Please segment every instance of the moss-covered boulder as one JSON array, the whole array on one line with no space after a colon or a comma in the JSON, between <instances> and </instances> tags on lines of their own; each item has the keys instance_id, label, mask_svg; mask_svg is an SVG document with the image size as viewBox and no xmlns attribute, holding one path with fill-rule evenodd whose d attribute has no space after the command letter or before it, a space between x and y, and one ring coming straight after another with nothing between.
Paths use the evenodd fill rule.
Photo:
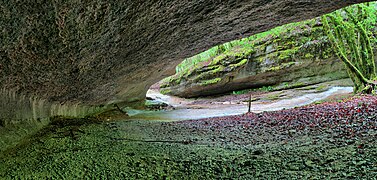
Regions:
<instances>
[{"instance_id":1,"label":"moss-covered boulder","mask_svg":"<svg viewBox=\"0 0 377 180\"><path fill-rule=\"evenodd\" d=\"M257 36L252 40L248 41L249 46L241 45L237 44L223 53L217 55L182 71L164 80L161 85L161 92L182 97L193 97L210 95L249 88L257 88L265 86L275 86L278 88L285 88L301 86L339 79L343 78L347 78L347 74L342 63L333 52L327 38L324 33L321 22L317 18L300 23L292 24L279 29L274 32L270 32L263 36Z\"/></svg>"}]
</instances>

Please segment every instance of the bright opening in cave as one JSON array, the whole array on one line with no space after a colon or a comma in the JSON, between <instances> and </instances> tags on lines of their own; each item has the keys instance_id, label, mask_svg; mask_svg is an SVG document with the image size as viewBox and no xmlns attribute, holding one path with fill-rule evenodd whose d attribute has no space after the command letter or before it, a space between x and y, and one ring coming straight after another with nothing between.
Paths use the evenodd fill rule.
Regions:
<instances>
[{"instance_id":1,"label":"bright opening in cave","mask_svg":"<svg viewBox=\"0 0 377 180\"><path fill-rule=\"evenodd\" d=\"M343 98L350 95L353 91L352 82L349 78L344 65L335 54L328 39L321 18L307 20L278 27L271 30L245 38L219 45L197 55L186 59L176 67L176 74L166 78L151 86L147 94L147 107L151 110L166 110L158 115L171 117L171 113L179 113L172 118L184 119L196 119L221 116L245 114L249 109L249 99L251 99L251 112L273 111L292 108L314 103L324 102L332 98Z\"/></svg>"}]
</instances>

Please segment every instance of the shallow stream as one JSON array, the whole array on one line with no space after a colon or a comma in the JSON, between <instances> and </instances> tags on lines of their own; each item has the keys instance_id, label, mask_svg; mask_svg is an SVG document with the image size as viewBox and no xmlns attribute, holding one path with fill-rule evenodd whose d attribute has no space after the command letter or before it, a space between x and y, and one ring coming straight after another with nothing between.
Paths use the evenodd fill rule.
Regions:
<instances>
[{"instance_id":1,"label":"shallow stream","mask_svg":"<svg viewBox=\"0 0 377 180\"><path fill-rule=\"evenodd\" d=\"M178 109L167 111L152 111L138 110L128 109L127 111L133 120L134 119L161 120L162 121L177 121L193 119L198 119L223 116L236 115L245 114L248 110L248 106L244 104L231 104L229 101L229 104L214 104L198 106L194 107L187 105L194 100L189 100L181 98L163 95L155 91L150 91L147 96L166 103L172 105ZM332 87L327 90L322 92L316 93L310 93L298 96L291 98L267 102L256 101L251 103L251 112L275 111L283 109L287 109L306 105L325 99L331 96L342 94L352 93L353 89L352 87Z\"/></svg>"}]
</instances>

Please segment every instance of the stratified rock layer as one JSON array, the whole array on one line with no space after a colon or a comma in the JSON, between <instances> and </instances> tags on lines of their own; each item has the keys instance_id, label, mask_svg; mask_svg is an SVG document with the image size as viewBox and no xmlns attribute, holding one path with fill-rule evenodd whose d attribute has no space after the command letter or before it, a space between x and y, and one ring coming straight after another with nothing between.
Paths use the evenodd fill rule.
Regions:
<instances>
[{"instance_id":1,"label":"stratified rock layer","mask_svg":"<svg viewBox=\"0 0 377 180\"><path fill-rule=\"evenodd\" d=\"M137 101L143 99L149 86L161 79L173 73L174 67L183 59L221 43L250 35L290 22L302 20L314 17L354 3L365 2L369 0L315 0L311 1L303 0L289 0L201 1L196 0L150 1L126 1L114 0L110 1L96 0L92 1L62 0L50 1L30 0L28 1L4 1L0 6L0 87L5 92L9 92L28 97L38 97L40 101L57 102L62 105L71 103L87 105L95 105Z\"/></svg>"},{"instance_id":2,"label":"stratified rock layer","mask_svg":"<svg viewBox=\"0 0 377 180\"><path fill-rule=\"evenodd\" d=\"M248 38L256 40L243 40L243 44L234 42L234 47L227 50L214 57L192 66L185 69L168 78L164 79L161 85L161 92L182 97L194 97L211 95L249 88L260 88L264 86L273 86L277 89L281 89L297 87L333 80L347 78L344 64L337 58L325 34L319 18L299 23L283 26L281 29L268 32L264 36Z\"/></svg>"}]
</instances>

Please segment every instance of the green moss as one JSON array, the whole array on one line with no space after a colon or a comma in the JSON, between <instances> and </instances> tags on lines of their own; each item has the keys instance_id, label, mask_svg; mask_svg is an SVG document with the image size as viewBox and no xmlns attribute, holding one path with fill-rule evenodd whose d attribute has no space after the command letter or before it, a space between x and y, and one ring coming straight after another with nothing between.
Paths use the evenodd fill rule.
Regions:
<instances>
[{"instance_id":1,"label":"green moss","mask_svg":"<svg viewBox=\"0 0 377 180\"><path fill-rule=\"evenodd\" d=\"M233 91L232 94L237 95L245 94L250 92L252 90L248 89L243 90Z\"/></svg>"},{"instance_id":2,"label":"green moss","mask_svg":"<svg viewBox=\"0 0 377 180\"><path fill-rule=\"evenodd\" d=\"M296 47L292 49L289 49L282 51L279 52L278 60L281 61L283 61L287 59L291 59L293 56L294 55L297 53L299 48Z\"/></svg>"},{"instance_id":3,"label":"green moss","mask_svg":"<svg viewBox=\"0 0 377 180\"><path fill-rule=\"evenodd\" d=\"M165 83L169 83L173 77L171 76L166 78L165 78L160 82Z\"/></svg>"},{"instance_id":4,"label":"green moss","mask_svg":"<svg viewBox=\"0 0 377 180\"><path fill-rule=\"evenodd\" d=\"M262 44L264 45L260 45L254 48L256 48L256 51L263 52L265 52L266 48L266 44Z\"/></svg>"},{"instance_id":5,"label":"green moss","mask_svg":"<svg viewBox=\"0 0 377 180\"><path fill-rule=\"evenodd\" d=\"M327 87L327 85L321 85L317 87L316 90L317 91L322 91L326 89Z\"/></svg>"},{"instance_id":6,"label":"green moss","mask_svg":"<svg viewBox=\"0 0 377 180\"><path fill-rule=\"evenodd\" d=\"M225 54L221 54L217 56L211 61L212 62L208 65L215 65L220 64L221 61L227 57Z\"/></svg>"},{"instance_id":7,"label":"green moss","mask_svg":"<svg viewBox=\"0 0 377 180\"><path fill-rule=\"evenodd\" d=\"M193 80L193 82L198 82L203 80L210 79L215 76L217 75L210 73L212 72L204 72L206 73L202 73L196 76L195 77Z\"/></svg>"},{"instance_id":8,"label":"green moss","mask_svg":"<svg viewBox=\"0 0 377 180\"><path fill-rule=\"evenodd\" d=\"M288 68L296 64L294 63L296 62L290 62L286 63L283 63L277 66L274 66L266 70L267 71L277 71L283 69Z\"/></svg>"},{"instance_id":9,"label":"green moss","mask_svg":"<svg viewBox=\"0 0 377 180\"><path fill-rule=\"evenodd\" d=\"M160 88L164 88L169 87L169 83L162 83L161 85L160 83Z\"/></svg>"},{"instance_id":10,"label":"green moss","mask_svg":"<svg viewBox=\"0 0 377 180\"><path fill-rule=\"evenodd\" d=\"M246 57L255 52L256 51L252 48L248 48L246 47L242 48L238 47L239 48L234 48L233 50L226 53L227 56L234 57L236 59L242 58Z\"/></svg>"},{"instance_id":11,"label":"green moss","mask_svg":"<svg viewBox=\"0 0 377 180\"><path fill-rule=\"evenodd\" d=\"M281 51L285 49L285 47L281 45L277 45L276 48L277 51Z\"/></svg>"},{"instance_id":12,"label":"green moss","mask_svg":"<svg viewBox=\"0 0 377 180\"><path fill-rule=\"evenodd\" d=\"M305 86L305 83L301 82L297 82L295 83L290 87L292 88L296 88Z\"/></svg>"},{"instance_id":13,"label":"green moss","mask_svg":"<svg viewBox=\"0 0 377 180\"><path fill-rule=\"evenodd\" d=\"M161 88L160 93L165 95L171 93L171 90L169 89L162 89Z\"/></svg>"},{"instance_id":14,"label":"green moss","mask_svg":"<svg viewBox=\"0 0 377 180\"><path fill-rule=\"evenodd\" d=\"M206 85L216 84L217 83L221 81L223 79L219 78L214 78L214 79L202 81L200 84L205 86Z\"/></svg>"},{"instance_id":15,"label":"green moss","mask_svg":"<svg viewBox=\"0 0 377 180\"><path fill-rule=\"evenodd\" d=\"M176 78L178 79L175 79L174 83L176 84L180 84L181 80L181 78Z\"/></svg>"},{"instance_id":16,"label":"green moss","mask_svg":"<svg viewBox=\"0 0 377 180\"><path fill-rule=\"evenodd\" d=\"M308 53L303 56L307 59L311 59L314 58L314 55L310 53Z\"/></svg>"},{"instance_id":17,"label":"green moss","mask_svg":"<svg viewBox=\"0 0 377 180\"><path fill-rule=\"evenodd\" d=\"M244 65L249 61L246 59L244 59L242 60L236 64L231 64L230 67L234 68L239 67Z\"/></svg>"},{"instance_id":18,"label":"green moss","mask_svg":"<svg viewBox=\"0 0 377 180\"><path fill-rule=\"evenodd\" d=\"M260 91L269 92L274 91L274 88L271 86L263 86L262 88L256 89Z\"/></svg>"},{"instance_id":19,"label":"green moss","mask_svg":"<svg viewBox=\"0 0 377 180\"><path fill-rule=\"evenodd\" d=\"M282 66L288 67L292 66L296 64L296 62L289 62L287 63L282 63Z\"/></svg>"},{"instance_id":20,"label":"green moss","mask_svg":"<svg viewBox=\"0 0 377 180\"><path fill-rule=\"evenodd\" d=\"M311 41L311 38L307 37L302 37L300 40L301 43L304 44L309 41Z\"/></svg>"},{"instance_id":21,"label":"green moss","mask_svg":"<svg viewBox=\"0 0 377 180\"><path fill-rule=\"evenodd\" d=\"M254 47L249 47L251 48L247 47L243 47L242 50L244 52L244 56L247 56L252 54L256 52L255 51Z\"/></svg>"},{"instance_id":22,"label":"green moss","mask_svg":"<svg viewBox=\"0 0 377 180\"><path fill-rule=\"evenodd\" d=\"M335 53L334 52L332 48L328 48L324 49L324 51L322 53L322 57L325 59L329 58L333 56L334 56Z\"/></svg>"},{"instance_id":23,"label":"green moss","mask_svg":"<svg viewBox=\"0 0 377 180\"><path fill-rule=\"evenodd\" d=\"M267 95L266 99L271 100L275 100L279 99L280 95L279 93L275 93L273 94Z\"/></svg>"},{"instance_id":24,"label":"green moss","mask_svg":"<svg viewBox=\"0 0 377 180\"><path fill-rule=\"evenodd\" d=\"M215 69L210 72L213 74L215 74L220 72L224 70L225 68L226 67L219 65L221 66L219 66Z\"/></svg>"},{"instance_id":25,"label":"green moss","mask_svg":"<svg viewBox=\"0 0 377 180\"><path fill-rule=\"evenodd\" d=\"M277 38L273 40L273 43L276 44L277 44L277 43L282 41L282 39L278 38Z\"/></svg>"},{"instance_id":26,"label":"green moss","mask_svg":"<svg viewBox=\"0 0 377 180\"><path fill-rule=\"evenodd\" d=\"M279 66L276 66L272 67L266 70L267 71L277 71L281 69L281 67Z\"/></svg>"}]
</instances>

